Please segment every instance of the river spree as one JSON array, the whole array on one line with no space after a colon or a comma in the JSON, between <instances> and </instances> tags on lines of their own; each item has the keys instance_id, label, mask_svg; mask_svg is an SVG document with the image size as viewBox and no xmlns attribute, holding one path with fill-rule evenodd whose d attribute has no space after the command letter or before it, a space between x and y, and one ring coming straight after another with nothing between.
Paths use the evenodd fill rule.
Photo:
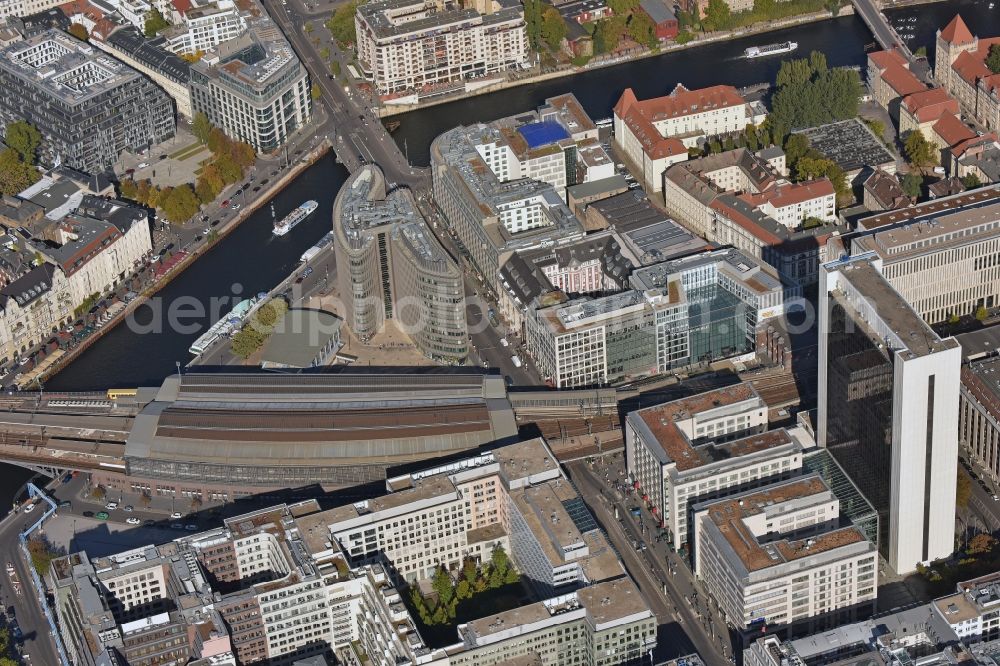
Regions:
<instances>
[{"instance_id":1,"label":"river spree","mask_svg":"<svg viewBox=\"0 0 1000 666\"><path fill-rule=\"evenodd\" d=\"M241 299L272 288L294 269L303 253L332 228L331 220L333 197L346 178L346 171L330 153L304 172L272 200L278 220L306 200L315 199L319 204L318 210L286 236L276 238L272 233L272 215L270 206L263 207L161 290L149 303L139 308L133 317L140 328L124 321L44 385L47 390L83 390L158 385L165 376L176 371L176 364L186 365L192 358L188 351L190 345L219 315L211 316L210 309L224 304L222 315ZM205 316L188 320L196 325L185 331L172 330L166 326L156 326L154 317L163 318L172 308L176 311L182 304L187 308L204 308Z\"/></svg>"},{"instance_id":2,"label":"river spree","mask_svg":"<svg viewBox=\"0 0 1000 666\"><path fill-rule=\"evenodd\" d=\"M660 96L670 92L679 82L691 89L720 84L728 84L740 87L773 81L783 59L805 57L812 51L822 51L831 66L863 65L866 58L863 48L874 39L861 19L855 16L844 16L838 18L733 40L680 50L547 81L526 85L423 109L394 117L402 123L393 136L400 147L405 149L412 163L420 165L429 164L429 144L439 134L458 125L491 120L535 108L547 98L572 91L593 119L611 117L612 109L625 87L631 87L639 99ZM748 46L793 41L798 42L798 50L792 54L748 60L742 56Z\"/></svg>"}]
</instances>

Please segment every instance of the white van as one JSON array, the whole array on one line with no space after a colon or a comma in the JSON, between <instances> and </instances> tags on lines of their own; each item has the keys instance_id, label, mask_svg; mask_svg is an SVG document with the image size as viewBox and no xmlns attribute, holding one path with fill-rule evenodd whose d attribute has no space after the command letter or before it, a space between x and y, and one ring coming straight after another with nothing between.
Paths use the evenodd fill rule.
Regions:
<instances>
[{"instance_id":1,"label":"white van","mask_svg":"<svg viewBox=\"0 0 1000 666\"><path fill-rule=\"evenodd\" d=\"M511 357L511 359L515 367L519 368L522 366L522 362L518 355L516 355Z\"/></svg>"}]
</instances>

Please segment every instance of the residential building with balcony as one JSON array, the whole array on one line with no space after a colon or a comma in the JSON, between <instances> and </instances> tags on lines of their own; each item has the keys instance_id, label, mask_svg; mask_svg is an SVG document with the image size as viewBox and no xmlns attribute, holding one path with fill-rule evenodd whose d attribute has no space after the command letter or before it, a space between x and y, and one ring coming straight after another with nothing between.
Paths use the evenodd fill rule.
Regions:
<instances>
[{"instance_id":1,"label":"residential building with balcony","mask_svg":"<svg viewBox=\"0 0 1000 666\"><path fill-rule=\"evenodd\" d=\"M439 0L380 0L361 5L355 17L359 66L380 94L402 93L493 76L528 66L528 43L522 7L490 2L484 13L472 7L460 8Z\"/></svg>"},{"instance_id":2,"label":"residential building with balcony","mask_svg":"<svg viewBox=\"0 0 1000 666\"><path fill-rule=\"evenodd\" d=\"M793 625L814 631L835 626L873 612L878 580L878 552L858 527L841 522L840 501L817 474L776 483L721 499L696 504L693 508L693 571L719 605L728 624L738 632L758 632L783 625Z\"/></svg>"},{"instance_id":3,"label":"residential building with balcony","mask_svg":"<svg viewBox=\"0 0 1000 666\"><path fill-rule=\"evenodd\" d=\"M58 162L87 173L100 173L110 168L124 151L141 152L172 137L175 130L173 106L168 95L140 73L125 64L58 30L51 29L31 36L0 51L0 86L11 92L0 99L0 122L5 125L16 120L25 120L37 127L43 139L40 151L42 161L51 164Z\"/></svg>"},{"instance_id":4,"label":"residential building with balcony","mask_svg":"<svg viewBox=\"0 0 1000 666\"><path fill-rule=\"evenodd\" d=\"M813 445L811 439L801 428L768 430L768 408L751 384L743 383L631 412L626 419L626 465L630 480L661 526L668 530L668 543L679 549L690 544L690 507L696 503L731 494L788 477L801 471L804 448Z\"/></svg>"},{"instance_id":5,"label":"residential building with balcony","mask_svg":"<svg viewBox=\"0 0 1000 666\"><path fill-rule=\"evenodd\" d=\"M191 65L191 103L193 112L203 112L214 125L222 129L229 137L248 143L259 153L271 152L284 144L293 133L308 122L313 112L309 74L279 29L269 18L259 17L251 20L246 32L207 51L202 58Z\"/></svg>"}]
</instances>

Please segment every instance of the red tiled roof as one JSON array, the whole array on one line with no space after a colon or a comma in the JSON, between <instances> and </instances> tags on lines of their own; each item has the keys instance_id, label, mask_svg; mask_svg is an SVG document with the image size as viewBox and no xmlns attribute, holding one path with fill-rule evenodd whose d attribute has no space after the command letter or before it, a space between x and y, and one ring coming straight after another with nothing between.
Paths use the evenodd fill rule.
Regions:
<instances>
[{"instance_id":1,"label":"red tiled roof","mask_svg":"<svg viewBox=\"0 0 1000 666\"><path fill-rule=\"evenodd\" d=\"M904 99L902 104L921 124L940 118L942 114L948 112L956 114L960 113L959 104L945 89L939 87L911 94Z\"/></svg>"},{"instance_id":2,"label":"red tiled roof","mask_svg":"<svg viewBox=\"0 0 1000 666\"><path fill-rule=\"evenodd\" d=\"M897 49L894 48L890 50L877 51L869 54L868 58L871 63L875 65L878 69L883 70L894 65L906 67L907 63L906 59L899 53Z\"/></svg>"},{"instance_id":3,"label":"red tiled roof","mask_svg":"<svg viewBox=\"0 0 1000 666\"><path fill-rule=\"evenodd\" d=\"M932 129L941 139L948 146L954 146L971 138L977 138L975 132L960 120L958 116L952 113L946 113L935 123Z\"/></svg>"},{"instance_id":4,"label":"red tiled roof","mask_svg":"<svg viewBox=\"0 0 1000 666\"><path fill-rule=\"evenodd\" d=\"M973 41L974 37L962 18L957 13L950 23L941 31L940 36L944 41L953 44L965 44Z\"/></svg>"},{"instance_id":5,"label":"red tiled roof","mask_svg":"<svg viewBox=\"0 0 1000 666\"><path fill-rule=\"evenodd\" d=\"M952 154L959 159L965 152L971 148L979 146L984 146L998 141L997 135L993 131L982 136L977 136L971 137L954 145L951 149Z\"/></svg>"},{"instance_id":6,"label":"red tiled roof","mask_svg":"<svg viewBox=\"0 0 1000 666\"><path fill-rule=\"evenodd\" d=\"M631 107L622 119L642 145L644 153L654 160L669 157L686 154L687 150L682 141L674 137L668 138L662 137L650 119L645 116L635 107Z\"/></svg>"},{"instance_id":7,"label":"red tiled roof","mask_svg":"<svg viewBox=\"0 0 1000 666\"><path fill-rule=\"evenodd\" d=\"M952 64L952 69L964 80L971 85L975 85L977 80L990 75L991 73L982 60L976 57L976 53L967 51L961 53Z\"/></svg>"},{"instance_id":8,"label":"red tiled roof","mask_svg":"<svg viewBox=\"0 0 1000 666\"><path fill-rule=\"evenodd\" d=\"M927 89L926 85L912 72L908 68L898 65L893 65L881 71L881 77L895 92L901 96L906 96L914 93L923 91Z\"/></svg>"},{"instance_id":9,"label":"red tiled roof","mask_svg":"<svg viewBox=\"0 0 1000 666\"><path fill-rule=\"evenodd\" d=\"M191 0L171 0L171 3L176 10L182 14L184 14L192 8L192 4Z\"/></svg>"}]
</instances>

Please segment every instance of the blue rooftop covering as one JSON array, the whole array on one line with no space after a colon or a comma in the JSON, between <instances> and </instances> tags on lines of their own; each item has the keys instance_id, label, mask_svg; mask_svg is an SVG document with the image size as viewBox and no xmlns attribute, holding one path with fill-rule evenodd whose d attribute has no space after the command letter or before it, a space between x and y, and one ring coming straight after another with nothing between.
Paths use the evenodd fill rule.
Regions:
<instances>
[{"instance_id":1,"label":"blue rooftop covering","mask_svg":"<svg viewBox=\"0 0 1000 666\"><path fill-rule=\"evenodd\" d=\"M570 137L569 133L559 124L553 121L545 121L523 125L517 129L528 145L530 149L536 148L560 141Z\"/></svg>"}]
</instances>

